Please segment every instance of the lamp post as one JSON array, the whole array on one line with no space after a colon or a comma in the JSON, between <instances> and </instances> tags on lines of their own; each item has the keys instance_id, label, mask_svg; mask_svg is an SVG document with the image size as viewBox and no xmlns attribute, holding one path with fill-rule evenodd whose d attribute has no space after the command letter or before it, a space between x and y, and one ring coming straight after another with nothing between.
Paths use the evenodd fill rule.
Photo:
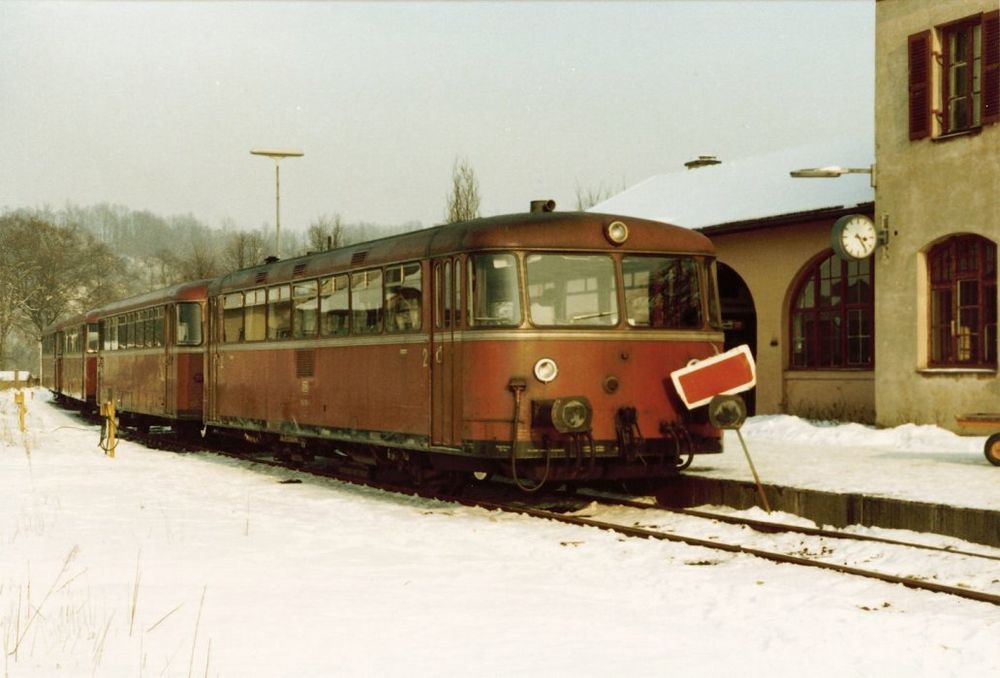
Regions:
<instances>
[{"instance_id":1,"label":"lamp post","mask_svg":"<svg viewBox=\"0 0 1000 678\"><path fill-rule=\"evenodd\" d=\"M788 172L792 178L837 178L846 174L870 174L870 187L876 188L876 166L873 164L868 167L858 168L835 166L828 166L816 168L805 168ZM876 233L877 243L884 246L888 245L889 238L888 215L882 214L882 227ZM888 257L888 250L883 248L883 255ZM834 226L835 231L841 223L840 219ZM874 223L871 227L874 229Z\"/></svg>"},{"instance_id":2,"label":"lamp post","mask_svg":"<svg viewBox=\"0 0 1000 678\"><path fill-rule=\"evenodd\" d=\"M816 168L807 168L790 171L790 176L794 178L834 178L839 177L845 174L870 174L871 187L875 188L875 166L872 165L866 168L853 168L838 166L831 166Z\"/></svg>"},{"instance_id":3,"label":"lamp post","mask_svg":"<svg viewBox=\"0 0 1000 678\"><path fill-rule=\"evenodd\" d=\"M264 156L272 158L275 163L276 208L276 227L275 256L280 258L281 255L280 250L280 159L288 157L300 157L304 155L303 151L295 150L253 149L249 152L254 155Z\"/></svg>"}]
</instances>

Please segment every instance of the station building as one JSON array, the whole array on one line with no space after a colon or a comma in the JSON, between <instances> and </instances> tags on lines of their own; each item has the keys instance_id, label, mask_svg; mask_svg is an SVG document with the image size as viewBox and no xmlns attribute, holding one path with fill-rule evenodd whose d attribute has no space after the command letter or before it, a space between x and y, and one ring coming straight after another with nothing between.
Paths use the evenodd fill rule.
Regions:
<instances>
[{"instance_id":1,"label":"station building","mask_svg":"<svg viewBox=\"0 0 1000 678\"><path fill-rule=\"evenodd\" d=\"M717 249L727 345L749 343L758 364L758 386L749 403L756 414L783 413L894 426L904 423L932 424L958 431L962 414L1000 411L997 321L997 247L1000 237L1000 37L996 0L877 0L876 12L874 144L870 133L731 162L702 157L688 164L691 168L651 178L598 205L592 210L652 218L698 229L713 239ZM832 249L831 230L841 217L858 214L872 219L879 243L872 255L861 259L840 258ZM853 170L834 179L795 179L792 170L836 166Z\"/></svg>"},{"instance_id":2,"label":"station building","mask_svg":"<svg viewBox=\"0 0 1000 678\"><path fill-rule=\"evenodd\" d=\"M905 422L929 423L956 429L955 417L974 412L1000 412L1000 381L997 377L997 245L1000 240L1000 26L997 0L880 0L876 5L876 144L877 178L876 223L887 229L890 239L881 256L876 255L876 337L875 404L878 424L895 425Z\"/></svg>"}]
</instances>

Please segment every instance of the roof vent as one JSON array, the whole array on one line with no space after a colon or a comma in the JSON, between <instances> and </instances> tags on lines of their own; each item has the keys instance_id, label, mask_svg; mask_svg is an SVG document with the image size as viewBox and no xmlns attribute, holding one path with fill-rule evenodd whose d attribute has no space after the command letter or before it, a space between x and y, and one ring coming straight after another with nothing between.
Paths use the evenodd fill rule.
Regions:
<instances>
[{"instance_id":1,"label":"roof vent","mask_svg":"<svg viewBox=\"0 0 1000 678\"><path fill-rule=\"evenodd\" d=\"M530 213L543 212L551 212L555 210L556 204L554 200L549 199L547 200L532 200L530 203Z\"/></svg>"},{"instance_id":2,"label":"roof vent","mask_svg":"<svg viewBox=\"0 0 1000 678\"><path fill-rule=\"evenodd\" d=\"M689 169L694 169L707 166L721 164L721 161L715 155L699 155L696 159L683 163Z\"/></svg>"}]
</instances>

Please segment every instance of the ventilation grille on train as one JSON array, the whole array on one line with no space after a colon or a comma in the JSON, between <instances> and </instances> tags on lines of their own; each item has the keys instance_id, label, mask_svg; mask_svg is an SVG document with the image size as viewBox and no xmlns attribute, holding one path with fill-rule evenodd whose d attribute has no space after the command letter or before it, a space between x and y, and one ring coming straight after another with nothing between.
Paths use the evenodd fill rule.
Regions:
<instances>
[{"instance_id":1,"label":"ventilation grille on train","mask_svg":"<svg viewBox=\"0 0 1000 678\"><path fill-rule=\"evenodd\" d=\"M298 350L296 353L296 378L312 378L315 374L315 350Z\"/></svg>"},{"instance_id":2,"label":"ventilation grille on train","mask_svg":"<svg viewBox=\"0 0 1000 678\"><path fill-rule=\"evenodd\" d=\"M351 261L351 265L359 265L363 263L366 259L367 251L360 251L353 253Z\"/></svg>"},{"instance_id":3,"label":"ventilation grille on train","mask_svg":"<svg viewBox=\"0 0 1000 678\"><path fill-rule=\"evenodd\" d=\"M303 262L295 265L292 277L295 278L299 278L303 276L307 267L307 263Z\"/></svg>"},{"instance_id":4,"label":"ventilation grille on train","mask_svg":"<svg viewBox=\"0 0 1000 678\"><path fill-rule=\"evenodd\" d=\"M256 284L261 284L266 282L268 276L267 271L260 271L256 274L255 281Z\"/></svg>"}]
</instances>

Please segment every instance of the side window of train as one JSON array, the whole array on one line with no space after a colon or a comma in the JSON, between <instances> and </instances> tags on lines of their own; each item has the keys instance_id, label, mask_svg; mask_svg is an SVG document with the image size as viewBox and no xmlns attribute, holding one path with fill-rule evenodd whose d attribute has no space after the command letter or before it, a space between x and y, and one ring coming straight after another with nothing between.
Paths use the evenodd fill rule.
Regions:
<instances>
[{"instance_id":1,"label":"side window of train","mask_svg":"<svg viewBox=\"0 0 1000 678\"><path fill-rule=\"evenodd\" d=\"M103 340L102 351L109 352L117 349L116 319L112 318L106 318L101 321L101 335Z\"/></svg>"},{"instance_id":2,"label":"side window of train","mask_svg":"<svg viewBox=\"0 0 1000 678\"><path fill-rule=\"evenodd\" d=\"M386 327L389 332L404 332L421 330L422 287L421 264L417 262L385 268L385 289Z\"/></svg>"},{"instance_id":3,"label":"side window of train","mask_svg":"<svg viewBox=\"0 0 1000 678\"><path fill-rule=\"evenodd\" d=\"M97 349L100 339L99 340L100 335L97 328L97 323L87 323L87 353L97 353Z\"/></svg>"},{"instance_id":4,"label":"side window of train","mask_svg":"<svg viewBox=\"0 0 1000 678\"><path fill-rule=\"evenodd\" d=\"M260 341L266 339L266 316L267 308L266 291L264 287L244 292L245 330L244 336L246 341Z\"/></svg>"},{"instance_id":5,"label":"side window of train","mask_svg":"<svg viewBox=\"0 0 1000 678\"><path fill-rule=\"evenodd\" d=\"M164 337L165 327L164 320L165 314L163 306L159 306L153 309L153 322L154 346L159 347L163 347L165 344L165 335Z\"/></svg>"},{"instance_id":6,"label":"side window of train","mask_svg":"<svg viewBox=\"0 0 1000 678\"><path fill-rule=\"evenodd\" d=\"M454 317L454 310L453 301L454 297L451 261L435 262L434 273L434 292L435 296L434 307L435 327L439 329L450 328Z\"/></svg>"},{"instance_id":7,"label":"side window of train","mask_svg":"<svg viewBox=\"0 0 1000 678\"><path fill-rule=\"evenodd\" d=\"M633 327L686 329L699 328L703 325L701 294L697 261L690 257L664 256L625 256L622 263L628 324Z\"/></svg>"},{"instance_id":8,"label":"side window of train","mask_svg":"<svg viewBox=\"0 0 1000 678\"><path fill-rule=\"evenodd\" d=\"M149 337L150 342L147 342L147 324L150 324L150 314L147 308L136 313L136 348L143 348L150 345L152 337Z\"/></svg>"},{"instance_id":9,"label":"side window of train","mask_svg":"<svg viewBox=\"0 0 1000 678\"><path fill-rule=\"evenodd\" d=\"M271 340L280 339L286 339L291 337L291 327L292 311L291 290L289 285L280 285L268 288L267 293L268 302L267 325L267 338Z\"/></svg>"},{"instance_id":10,"label":"side window of train","mask_svg":"<svg viewBox=\"0 0 1000 678\"><path fill-rule=\"evenodd\" d=\"M319 305L320 311L320 332L322 336L338 336L348 334L350 326L350 288L348 275L339 275L330 278L326 278L319 281L320 291Z\"/></svg>"},{"instance_id":11,"label":"side window of train","mask_svg":"<svg viewBox=\"0 0 1000 678\"><path fill-rule=\"evenodd\" d=\"M202 343L201 303L196 302L180 302L176 308L177 334L176 343L179 345L196 346Z\"/></svg>"},{"instance_id":12,"label":"side window of train","mask_svg":"<svg viewBox=\"0 0 1000 678\"><path fill-rule=\"evenodd\" d=\"M520 326L522 317L518 279L517 261L513 254L502 253L476 255L469 258L468 271L468 303L469 325L473 327L494 326Z\"/></svg>"},{"instance_id":13,"label":"side window of train","mask_svg":"<svg viewBox=\"0 0 1000 678\"><path fill-rule=\"evenodd\" d=\"M222 315L222 343L236 343L244 340L244 320L243 297L242 292L235 292L223 296L219 305Z\"/></svg>"},{"instance_id":14,"label":"side window of train","mask_svg":"<svg viewBox=\"0 0 1000 678\"><path fill-rule=\"evenodd\" d=\"M318 281L314 280L293 284L292 291L293 317L292 321L293 335L295 339L316 337L318 333L319 306Z\"/></svg>"},{"instance_id":15,"label":"side window of train","mask_svg":"<svg viewBox=\"0 0 1000 678\"><path fill-rule=\"evenodd\" d=\"M356 334L375 334L381 332L383 313L382 270L371 270L358 272L351 275L351 301L352 331Z\"/></svg>"},{"instance_id":16,"label":"side window of train","mask_svg":"<svg viewBox=\"0 0 1000 678\"><path fill-rule=\"evenodd\" d=\"M130 320L131 314L124 314L118 317L118 346L119 350L125 350L131 348L130 330L131 326Z\"/></svg>"}]
</instances>

